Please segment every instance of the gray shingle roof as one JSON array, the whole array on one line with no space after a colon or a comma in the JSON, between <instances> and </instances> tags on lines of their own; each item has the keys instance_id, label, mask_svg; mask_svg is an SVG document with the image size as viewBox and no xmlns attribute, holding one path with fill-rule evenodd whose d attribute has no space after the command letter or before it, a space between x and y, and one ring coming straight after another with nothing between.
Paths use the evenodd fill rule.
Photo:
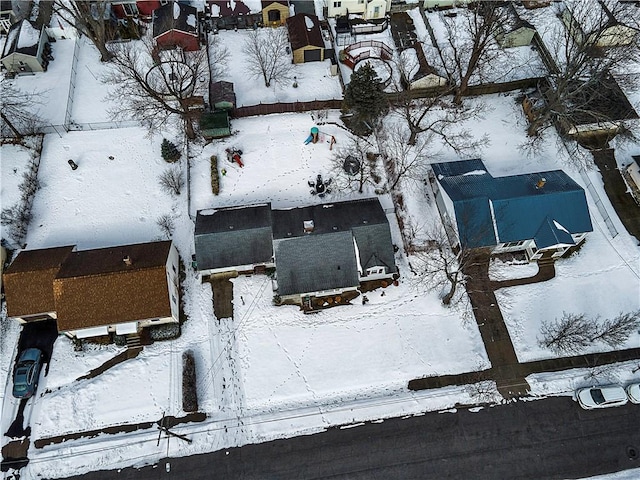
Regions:
<instances>
[{"instance_id":1,"label":"gray shingle roof","mask_svg":"<svg viewBox=\"0 0 640 480\"><path fill-rule=\"evenodd\" d=\"M265 263L270 262L273 256L273 241L271 225L271 209L269 204L215 210L211 213L202 210L197 213L195 231L195 247L198 269L202 270Z\"/></svg>"},{"instance_id":2,"label":"gray shingle roof","mask_svg":"<svg viewBox=\"0 0 640 480\"><path fill-rule=\"evenodd\" d=\"M344 231L319 235L309 235L277 240L275 242L275 253L277 266L278 294L283 295L296 294L359 286L359 279L354 246L351 232Z\"/></svg>"},{"instance_id":3,"label":"gray shingle roof","mask_svg":"<svg viewBox=\"0 0 640 480\"><path fill-rule=\"evenodd\" d=\"M286 295L357 286L359 282L358 261L363 269L376 266L386 266L388 273L396 273L392 240L386 215L377 198L341 202L288 209L271 210L269 204L216 210L208 214L204 210L197 213L195 234L196 258L199 270L205 270L269 262L275 254L276 267L280 295ZM313 222L312 231L305 232L305 222ZM357 244L358 259L354 239Z\"/></svg>"}]
</instances>

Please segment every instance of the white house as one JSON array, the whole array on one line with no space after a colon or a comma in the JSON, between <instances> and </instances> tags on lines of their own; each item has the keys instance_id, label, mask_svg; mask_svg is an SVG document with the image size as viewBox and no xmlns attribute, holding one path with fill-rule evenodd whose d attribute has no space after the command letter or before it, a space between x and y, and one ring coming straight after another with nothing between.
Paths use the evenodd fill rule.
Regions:
<instances>
[{"instance_id":1,"label":"white house","mask_svg":"<svg viewBox=\"0 0 640 480\"><path fill-rule=\"evenodd\" d=\"M366 20L379 19L384 18L391 8L391 0L326 0L328 12L328 17L344 16L354 14L359 14Z\"/></svg>"}]
</instances>

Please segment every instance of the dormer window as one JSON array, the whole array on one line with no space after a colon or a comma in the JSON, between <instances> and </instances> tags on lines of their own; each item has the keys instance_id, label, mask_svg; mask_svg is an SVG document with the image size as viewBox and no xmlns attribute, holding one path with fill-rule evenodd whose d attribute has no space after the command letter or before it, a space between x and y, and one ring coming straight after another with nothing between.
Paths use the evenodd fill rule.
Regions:
<instances>
[{"instance_id":1,"label":"dormer window","mask_svg":"<svg viewBox=\"0 0 640 480\"><path fill-rule=\"evenodd\" d=\"M386 267L382 266L374 266L376 267L371 267L366 270L366 274L367 276L374 275L384 275L386 272Z\"/></svg>"}]
</instances>

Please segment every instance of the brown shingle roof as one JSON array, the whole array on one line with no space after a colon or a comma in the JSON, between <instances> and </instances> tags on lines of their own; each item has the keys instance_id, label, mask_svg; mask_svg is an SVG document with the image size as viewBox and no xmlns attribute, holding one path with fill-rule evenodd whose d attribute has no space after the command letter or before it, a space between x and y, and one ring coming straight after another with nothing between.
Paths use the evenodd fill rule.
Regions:
<instances>
[{"instance_id":1,"label":"brown shingle roof","mask_svg":"<svg viewBox=\"0 0 640 480\"><path fill-rule=\"evenodd\" d=\"M293 51L306 46L314 46L324 48L324 43L319 23L318 17L314 15L302 14L297 14L292 17L287 18L286 22L292 49ZM308 22L313 25L310 28L307 24Z\"/></svg>"},{"instance_id":2,"label":"brown shingle roof","mask_svg":"<svg viewBox=\"0 0 640 480\"><path fill-rule=\"evenodd\" d=\"M55 298L59 332L134 321L139 320L171 316L171 311L165 266L171 246L170 240L140 244L128 245L76 252L69 256L53 282L53 289ZM131 260L131 265L127 265L124 261L125 256Z\"/></svg>"},{"instance_id":3,"label":"brown shingle roof","mask_svg":"<svg viewBox=\"0 0 640 480\"><path fill-rule=\"evenodd\" d=\"M34 250L27 250L21 251L3 275L3 280L7 305L7 316L12 317L19 317L55 311L55 306L52 283L63 262L73 251L73 246L60 247Z\"/></svg>"}]
</instances>

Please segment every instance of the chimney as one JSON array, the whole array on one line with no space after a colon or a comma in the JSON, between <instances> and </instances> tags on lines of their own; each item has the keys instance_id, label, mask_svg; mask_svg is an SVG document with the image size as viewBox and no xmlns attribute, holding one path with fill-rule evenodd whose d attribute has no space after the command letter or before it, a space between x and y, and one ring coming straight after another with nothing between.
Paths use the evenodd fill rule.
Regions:
<instances>
[{"instance_id":1,"label":"chimney","mask_svg":"<svg viewBox=\"0 0 640 480\"><path fill-rule=\"evenodd\" d=\"M546 182L546 180L543 176L542 178L540 178L536 184L535 188L538 189L542 189L544 186Z\"/></svg>"},{"instance_id":2,"label":"chimney","mask_svg":"<svg viewBox=\"0 0 640 480\"><path fill-rule=\"evenodd\" d=\"M304 230L305 233L309 233L313 232L314 228L314 221L312 220L308 220L303 222Z\"/></svg>"},{"instance_id":3,"label":"chimney","mask_svg":"<svg viewBox=\"0 0 640 480\"><path fill-rule=\"evenodd\" d=\"M130 257L128 255L123 258L123 263L124 261L125 265L130 266L132 265L132 261Z\"/></svg>"}]
</instances>

